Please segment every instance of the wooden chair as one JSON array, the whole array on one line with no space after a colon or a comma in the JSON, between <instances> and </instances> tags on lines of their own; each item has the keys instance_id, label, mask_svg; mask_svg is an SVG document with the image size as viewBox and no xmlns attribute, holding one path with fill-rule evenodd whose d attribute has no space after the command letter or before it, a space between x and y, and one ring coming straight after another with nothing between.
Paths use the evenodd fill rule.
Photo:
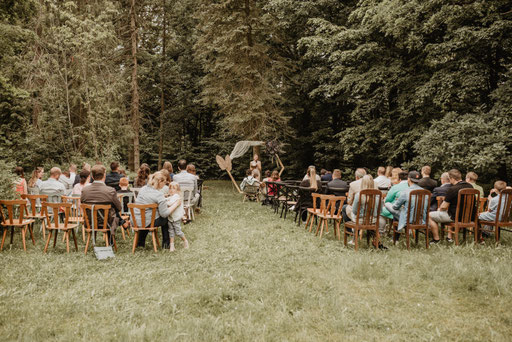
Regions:
<instances>
[{"instance_id":1,"label":"wooden chair","mask_svg":"<svg viewBox=\"0 0 512 342\"><path fill-rule=\"evenodd\" d=\"M5 240L9 226L11 229L11 239L10 243L13 244L14 229L18 227L21 229L23 247L26 252L26 236L27 230L29 230L33 243L35 246L35 241L33 233L31 226L34 221L33 219L24 219L24 215L26 212L26 200L4 200L0 202L0 210L1 224L0 224L3 228L3 235L0 247L0 251L3 250ZM4 210L4 206L7 211L7 215L5 215Z\"/></svg>"},{"instance_id":2,"label":"wooden chair","mask_svg":"<svg viewBox=\"0 0 512 342\"><path fill-rule=\"evenodd\" d=\"M484 231L490 233L494 233L496 242L497 245L499 242L501 230L505 231L512 232L512 189L503 189L499 196L499 201L496 214L496 219L493 221L478 221L478 226L477 235L479 240L481 237L481 232ZM493 227L493 229L483 228L487 226Z\"/></svg>"},{"instance_id":3,"label":"wooden chair","mask_svg":"<svg viewBox=\"0 0 512 342\"><path fill-rule=\"evenodd\" d=\"M256 200L257 202L261 201L259 199L260 187L260 183L255 183L252 185L246 184L243 191L243 203L247 200Z\"/></svg>"},{"instance_id":4,"label":"wooden chair","mask_svg":"<svg viewBox=\"0 0 512 342\"><path fill-rule=\"evenodd\" d=\"M110 232L110 228L108 225L108 221L109 213L111 206L110 204L106 205L98 204L89 204L81 203L82 216L83 216L85 225L85 229L87 233L87 237L85 249L85 255L87 254L89 245L91 239L92 233L92 224L94 224L94 230L95 234L98 232L103 233L106 238L104 239L107 247L109 246L108 232ZM112 238L115 251L117 251L117 246L114 234L112 234ZM100 216L102 221L100 227L99 223L98 216Z\"/></svg>"},{"instance_id":5,"label":"wooden chair","mask_svg":"<svg viewBox=\"0 0 512 342\"><path fill-rule=\"evenodd\" d=\"M286 219L287 213L290 209L292 207L298 204L298 191L299 187L297 186L291 185L285 184L287 185L283 185L283 189L285 196L285 200L282 205L280 218L283 218L283 213L284 215L284 219Z\"/></svg>"},{"instance_id":6,"label":"wooden chair","mask_svg":"<svg viewBox=\"0 0 512 342\"><path fill-rule=\"evenodd\" d=\"M62 196L62 201L65 203L71 203L72 205L70 210L69 221L70 222L77 225L77 228L82 228L82 236L84 243L85 241L85 236L84 219L82 215L82 212L80 208L80 198L79 194L74 196Z\"/></svg>"},{"instance_id":7,"label":"wooden chair","mask_svg":"<svg viewBox=\"0 0 512 342\"><path fill-rule=\"evenodd\" d=\"M193 186L181 186L180 189L181 194L181 198L183 202L183 207L185 211L188 220L192 220L192 222L195 218L194 213L194 209L192 204L193 194L194 189Z\"/></svg>"},{"instance_id":8,"label":"wooden chair","mask_svg":"<svg viewBox=\"0 0 512 342\"><path fill-rule=\"evenodd\" d=\"M407 250L410 250L410 232L412 232L415 239L415 243L418 244L418 239L419 235L415 231L421 230L425 230L426 248L429 249L429 210L431 199L431 193L427 190L412 190L409 195L407 211L407 218L405 230ZM401 233L397 230L398 226L398 223L393 225L393 244L395 244L397 239L397 234ZM413 203L415 207L412 207Z\"/></svg>"},{"instance_id":9,"label":"wooden chair","mask_svg":"<svg viewBox=\"0 0 512 342\"><path fill-rule=\"evenodd\" d=\"M117 195L121 204L122 208L120 213L120 217L124 220L128 222L130 222L130 212L127 206L125 211L125 205L127 205L133 203L135 197L133 193L118 193ZM126 240L125 234L125 230L122 226L121 228L122 236L123 236L123 240ZM126 233L129 237L130 236L130 232L128 228L126 229ZM125 199L127 199L126 203Z\"/></svg>"},{"instance_id":10,"label":"wooden chair","mask_svg":"<svg viewBox=\"0 0 512 342\"><path fill-rule=\"evenodd\" d=\"M320 229L320 239L322 236L324 225L327 233L328 229L328 221L333 219L334 225L334 234L340 241L340 226L342 218L342 214L341 213L343 205L347 197L344 196L322 195L320 199L322 204L322 197L326 196L327 202L323 209L321 204L320 212L317 215L320 221L317 227L315 235L318 235Z\"/></svg>"},{"instance_id":11,"label":"wooden chair","mask_svg":"<svg viewBox=\"0 0 512 342\"><path fill-rule=\"evenodd\" d=\"M479 241L476 232L477 232L478 210L478 205L480 201L480 192L475 189L461 189L458 193L458 199L455 220L455 222L445 223L445 232L452 232L455 236L455 245L459 245L459 238L458 240L459 231L462 230L464 240L465 240L467 231L475 233L475 242Z\"/></svg>"},{"instance_id":12,"label":"wooden chair","mask_svg":"<svg viewBox=\"0 0 512 342\"><path fill-rule=\"evenodd\" d=\"M480 198L478 210L478 214L480 214L480 213L485 211L485 207L487 200L487 198L483 197L484 198Z\"/></svg>"},{"instance_id":13,"label":"wooden chair","mask_svg":"<svg viewBox=\"0 0 512 342\"><path fill-rule=\"evenodd\" d=\"M134 232L134 239L133 243L132 254L134 254L138 242L139 236L139 232L145 230L152 233L152 239L153 243L154 251L157 252L157 248L159 244L157 233L158 233L158 227L155 227L154 224L156 216L156 211L158 207L158 204L134 204L132 203L127 205L131 213L131 218L132 228ZM146 221L146 210L151 210L151 222L148 227L144 227L144 224ZM143 226L139 226L136 220L136 214L135 210L139 210L141 219L141 223Z\"/></svg>"},{"instance_id":14,"label":"wooden chair","mask_svg":"<svg viewBox=\"0 0 512 342\"><path fill-rule=\"evenodd\" d=\"M308 224L309 226L309 232L312 232L313 220L320 211L320 210L322 206L321 200L321 196L328 196L326 195L322 195L318 193L313 193L311 194L312 200L312 204L313 204L312 208L307 208L308 217L307 218L305 226L305 229L308 229ZM325 199L324 202L325 204Z\"/></svg>"},{"instance_id":15,"label":"wooden chair","mask_svg":"<svg viewBox=\"0 0 512 342\"><path fill-rule=\"evenodd\" d=\"M131 187L130 189L134 195L134 199L136 199L141 188Z\"/></svg>"},{"instance_id":16,"label":"wooden chair","mask_svg":"<svg viewBox=\"0 0 512 342\"><path fill-rule=\"evenodd\" d=\"M78 251L77 241L74 229L78 226L78 223L70 223L70 213L72 209L73 203L55 203L43 202L44 211L46 216L47 228L49 232L47 240L44 249L44 253L47 253L47 251L53 232L55 232L53 247L55 248L58 234L59 231L63 231L66 243L66 248L68 254L69 252L69 235L71 231L72 233L76 251ZM59 218L59 210L63 210L64 213L62 221ZM53 223L51 218L53 217ZM47 209L51 208L51 210Z\"/></svg>"},{"instance_id":17,"label":"wooden chair","mask_svg":"<svg viewBox=\"0 0 512 342\"><path fill-rule=\"evenodd\" d=\"M365 189L360 191L356 217L354 221L345 222L344 229L344 245L347 246L347 235L352 235L354 238L355 248L356 252L358 249L359 231L367 231L367 242L369 245L369 231L373 231L375 235L375 246L378 246L379 242L379 219L382 203L382 195L381 191L374 189ZM349 227L353 232L348 231Z\"/></svg>"},{"instance_id":18,"label":"wooden chair","mask_svg":"<svg viewBox=\"0 0 512 342\"><path fill-rule=\"evenodd\" d=\"M314 188L306 187L300 187L299 185L298 192L298 202L295 209L296 211L295 220L296 222L298 217L299 218L297 224L299 227L301 223L302 214L306 212L306 214L308 209L304 204L304 203L308 203L311 198L311 202L312 200L312 194L317 192ZM307 229L307 222L305 228Z\"/></svg>"},{"instance_id":19,"label":"wooden chair","mask_svg":"<svg viewBox=\"0 0 512 342\"><path fill-rule=\"evenodd\" d=\"M26 207L25 216L28 219L32 219L41 223L41 230L43 234L43 239L45 239L46 229L46 216L42 208L42 202L46 202L48 197L47 195L30 195L24 194L20 196L24 199L29 201L29 207ZM33 223L30 228L33 230Z\"/></svg>"}]
</instances>

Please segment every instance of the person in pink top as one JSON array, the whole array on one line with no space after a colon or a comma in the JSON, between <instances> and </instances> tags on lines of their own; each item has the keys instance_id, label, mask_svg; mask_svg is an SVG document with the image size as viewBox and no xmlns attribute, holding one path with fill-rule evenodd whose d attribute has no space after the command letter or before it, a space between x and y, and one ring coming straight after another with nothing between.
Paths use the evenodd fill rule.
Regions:
<instances>
[{"instance_id":1,"label":"person in pink top","mask_svg":"<svg viewBox=\"0 0 512 342\"><path fill-rule=\"evenodd\" d=\"M86 170L82 170L79 175L80 177L80 182L76 184L73 188L72 194L75 195L81 195L82 191L84 187L90 185L90 172Z\"/></svg>"}]
</instances>

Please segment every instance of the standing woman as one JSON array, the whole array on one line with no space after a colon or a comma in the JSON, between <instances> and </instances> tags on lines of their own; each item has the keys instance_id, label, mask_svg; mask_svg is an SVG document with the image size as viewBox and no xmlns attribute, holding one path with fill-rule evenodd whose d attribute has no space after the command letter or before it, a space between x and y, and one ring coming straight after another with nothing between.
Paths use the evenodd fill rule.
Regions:
<instances>
[{"instance_id":1,"label":"standing woman","mask_svg":"<svg viewBox=\"0 0 512 342\"><path fill-rule=\"evenodd\" d=\"M30 179L28 182L28 191L29 191L33 194L38 194L39 192L40 187L42 183L42 177L44 173L44 171L43 167L36 167L34 170ZM37 188L37 189L34 188L38 187Z\"/></svg>"},{"instance_id":2,"label":"standing woman","mask_svg":"<svg viewBox=\"0 0 512 342\"><path fill-rule=\"evenodd\" d=\"M20 196L24 194L28 194L27 187L27 183L24 177L24 171L22 167L19 166L15 168L14 172L17 176L17 178L14 182L15 192Z\"/></svg>"},{"instance_id":3,"label":"standing woman","mask_svg":"<svg viewBox=\"0 0 512 342\"><path fill-rule=\"evenodd\" d=\"M261 172L262 170L261 163L259 160L259 156L256 154L255 153L253 159L250 163L250 168L252 171L252 176L258 180L259 181L261 181Z\"/></svg>"},{"instance_id":4,"label":"standing woman","mask_svg":"<svg viewBox=\"0 0 512 342\"><path fill-rule=\"evenodd\" d=\"M162 248L164 249L169 248L169 244L168 217L171 213L164 195L161 190L165 185L167 180L166 176L161 172L155 172L152 176L147 185L146 185L141 188L135 201L136 204L151 204L155 203L159 205L156 212L154 227L161 227L162 235ZM141 226L148 227L151 223L151 210L146 210L145 217L145 222L141 223L141 215L139 210L135 210L135 219L140 227ZM145 241L148 231L140 231L139 234L138 247L145 247Z\"/></svg>"}]
</instances>

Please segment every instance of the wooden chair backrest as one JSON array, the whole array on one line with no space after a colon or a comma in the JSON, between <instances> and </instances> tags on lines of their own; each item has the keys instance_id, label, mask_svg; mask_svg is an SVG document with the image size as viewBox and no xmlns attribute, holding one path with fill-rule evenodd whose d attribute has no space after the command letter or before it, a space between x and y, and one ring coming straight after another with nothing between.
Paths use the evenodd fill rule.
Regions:
<instances>
[{"instance_id":1,"label":"wooden chair backrest","mask_svg":"<svg viewBox=\"0 0 512 342\"><path fill-rule=\"evenodd\" d=\"M136 199L141 188L139 187L134 187L130 188L130 189L134 195L135 200Z\"/></svg>"},{"instance_id":2,"label":"wooden chair backrest","mask_svg":"<svg viewBox=\"0 0 512 342\"><path fill-rule=\"evenodd\" d=\"M483 197L484 198L480 198L478 210L478 213L480 213L484 211L486 202L487 202L487 198Z\"/></svg>"},{"instance_id":3,"label":"wooden chair backrest","mask_svg":"<svg viewBox=\"0 0 512 342\"><path fill-rule=\"evenodd\" d=\"M258 193L259 189L259 183L255 183L252 185L246 184L243 191L245 194L254 195Z\"/></svg>"},{"instance_id":4,"label":"wooden chair backrest","mask_svg":"<svg viewBox=\"0 0 512 342\"><path fill-rule=\"evenodd\" d=\"M59 210L63 210L64 214L64 228L67 228L69 221L70 211L73 203L57 203L43 202L43 206L46 219L47 228L52 228L56 229L59 228ZM51 218L53 215L53 223ZM51 210L47 209L51 208Z\"/></svg>"},{"instance_id":5,"label":"wooden chair backrest","mask_svg":"<svg viewBox=\"0 0 512 342\"><path fill-rule=\"evenodd\" d=\"M342 215L341 212L343 211L341 210L346 199L346 196L341 196L327 195L328 197L328 203L326 211L326 214L336 219L340 219Z\"/></svg>"},{"instance_id":6,"label":"wooden chair backrest","mask_svg":"<svg viewBox=\"0 0 512 342\"><path fill-rule=\"evenodd\" d=\"M87 231L92 230L92 226L91 223L94 223L94 231L108 232L108 221L109 213L111 206L109 203L108 205L102 204L89 204L81 203L82 216L84 217L85 226ZM103 216L103 222L102 227L98 227L98 213ZM100 212L103 211L103 213Z\"/></svg>"},{"instance_id":7,"label":"wooden chair backrest","mask_svg":"<svg viewBox=\"0 0 512 342\"><path fill-rule=\"evenodd\" d=\"M134 200L135 196L133 192L129 193L118 193L117 195L121 204L122 208L121 210L121 214L126 215L130 214L129 213L129 208L126 212L125 208L125 204L124 199L127 198L128 198L128 203L126 204L130 204L134 202Z\"/></svg>"},{"instance_id":8,"label":"wooden chair backrest","mask_svg":"<svg viewBox=\"0 0 512 342\"><path fill-rule=\"evenodd\" d=\"M30 195L24 194L20 196L23 198L21 199L26 199L29 201L30 205L30 212L26 212L33 216L34 216L38 214L37 210L38 202L46 202L48 197L47 195Z\"/></svg>"},{"instance_id":9,"label":"wooden chair backrest","mask_svg":"<svg viewBox=\"0 0 512 342\"><path fill-rule=\"evenodd\" d=\"M436 198L438 206L437 205L438 210L439 208L444 200L445 200L445 196L437 196Z\"/></svg>"},{"instance_id":10,"label":"wooden chair backrest","mask_svg":"<svg viewBox=\"0 0 512 342\"><path fill-rule=\"evenodd\" d=\"M70 211L70 216L74 218L77 218L82 217L82 212L80 209L80 197L74 196L62 196L62 199L64 203L68 203L72 204Z\"/></svg>"},{"instance_id":11,"label":"wooden chair backrest","mask_svg":"<svg viewBox=\"0 0 512 342\"><path fill-rule=\"evenodd\" d=\"M499 198L499 203L497 208L496 223L512 224L512 189L505 189L500 192Z\"/></svg>"},{"instance_id":12,"label":"wooden chair backrest","mask_svg":"<svg viewBox=\"0 0 512 342\"><path fill-rule=\"evenodd\" d=\"M379 217L381 209L382 203L382 193L380 190L372 189L364 189L359 192L359 199L356 218L355 222L360 226L365 227L371 227L375 226L378 230Z\"/></svg>"},{"instance_id":13,"label":"wooden chair backrest","mask_svg":"<svg viewBox=\"0 0 512 342\"><path fill-rule=\"evenodd\" d=\"M414 226L427 225L429 217L429 210L431 199L431 192L427 190L421 190L412 190L409 195L407 213L407 223ZM426 219L423 223L423 219L426 215Z\"/></svg>"},{"instance_id":14,"label":"wooden chair backrest","mask_svg":"<svg viewBox=\"0 0 512 342\"><path fill-rule=\"evenodd\" d=\"M480 198L480 192L475 189L461 189L458 193L458 198L456 214L455 218L455 222L466 224L471 223L477 218L478 205Z\"/></svg>"},{"instance_id":15,"label":"wooden chair backrest","mask_svg":"<svg viewBox=\"0 0 512 342\"><path fill-rule=\"evenodd\" d=\"M33 186L35 187L27 187L27 190L28 194L33 195L38 195L40 194L40 190L38 186Z\"/></svg>"},{"instance_id":16,"label":"wooden chair backrest","mask_svg":"<svg viewBox=\"0 0 512 342\"><path fill-rule=\"evenodd\" d=\"M320 194L319 197L320 205L319 210L321 214L328 215L329 213L329 204L328 206L330 195Z\"/></svg>"},{"instance_id":17,"label":"wooden chair backrest","mask_svg":"<svg viewBox=\"0 0 512 342\"><path fill-rule=\"evenodd\" d=\"M0 203L0 212L2 223L3 225L16 224L20 224L23 222L24 214L26 211L26 200L2 200ZM7 211L7 215L5 215L4 210L4 206ZM18 214L18 217L15 215Z\"/></svg>"},{"instance_id":18,"label":"wooden chair backrest","mask_svg":"<svg viewBox=\"0 0 512 342\"><path fill-rule=\"evenodd\" d=\"M312 200L313 206L314 211L318 211L316 210L319 209L319 205L320 198L322 195L318 193L311 193Z\"/></svg>"},{"instance_id":19,"label":"wooden chair backrest","mask_svg":"<svg viewBox=\"0 0 512 342\"><path fill-rule=\"evenodd\" d=\"M158 203L146 204L139 204L129 203L128 207L131 213L132 223L132 228L135 230L145 230L143 229L151 230L155 228L154 225L156 215L156 211L158 207ZM149 227L139 227L136 218L136 211L134 210L139 210L142 226L146 221L146 211L151 209L151 222Z\"/></svg>"},{"instance_id":20,"label":"wooden chair backrest","mask_svg":"<svg viewBox=\"0 0 512 342\"><path fill-rule=\"evenodd\" d=\"M194 187L192 186L180 186L181 197L183 202L183 205L186 206L190 206L191 204Z\"/></svg>"}]
</instances>

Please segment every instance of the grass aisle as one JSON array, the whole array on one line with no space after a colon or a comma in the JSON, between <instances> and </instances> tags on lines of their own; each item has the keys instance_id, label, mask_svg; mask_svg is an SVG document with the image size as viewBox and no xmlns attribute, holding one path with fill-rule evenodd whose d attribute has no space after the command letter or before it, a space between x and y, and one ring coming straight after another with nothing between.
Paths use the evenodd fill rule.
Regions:
<instances>
[{"instance_id":1,"label":"grass aisle","mask_svg":"<svg viewBox=\"0 0 512 342\"><path fill-rule=\"evenodd\" d=\"M29 245L27 254L23 252L18 234L13 247L0 253L0 340L97 340L264 341L330 341L351 340L428 341L432 340L489 341L507 341L512 335L512 244L510 238L499 248L466 245L462 247L434 246L427 252L423 247L407 252L402 245L381 253L366 249L365 242L358 253L344 247L329 234L321 240L288 220L279 219L267 208L255 203L243 203L226 182L207 182L204 209L195 222L183 228L191 244L190 250L183 250L181 243L177 243L177 252L151 253L148 242L146 251L139 250L133 255L129 254L130 241L121 242L115 260L99 262L92 255L84 256L82 243L80 252L67 254L62 243L44 256L42 237L36 233L37 246Z\"/></svg>"}]
</instances>

